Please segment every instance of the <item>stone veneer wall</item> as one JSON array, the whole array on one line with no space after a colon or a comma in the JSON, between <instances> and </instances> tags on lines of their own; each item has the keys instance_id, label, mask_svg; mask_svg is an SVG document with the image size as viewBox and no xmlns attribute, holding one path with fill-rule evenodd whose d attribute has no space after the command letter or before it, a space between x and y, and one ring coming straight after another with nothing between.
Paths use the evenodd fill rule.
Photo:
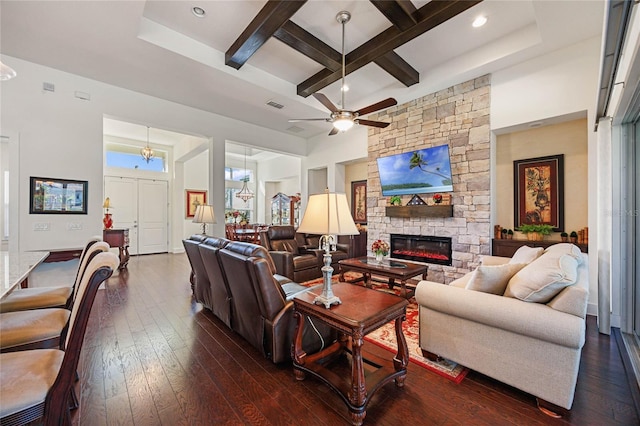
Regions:
<instances>
[{"instance_id":1,"label":"stone veneer wall","mask_svg":"<svg viewBox=\"0 0 640 426\"><path fill-rule=\"evenodd\" d=\"M443 236L452 238L452 266L429 265L428 280L448 283L475 268L479 263L481 255L490 254L491 235L490 228L490 76L486 75L454 86L370 116L370 119L392 122L386 129L370 128L368 135L368 171L367 192L368 248L378 238L389 241L391 233ZM454 217L450 218L391 218L385 216L385 208L388 204L387 197L382 196L376 158L380 157L448 143L451 161L454 192L450 194ZM426 202L430 202L430 195L420 195ZM412 196L403 196L404 206Z\"/></svg>"}]
</instances>

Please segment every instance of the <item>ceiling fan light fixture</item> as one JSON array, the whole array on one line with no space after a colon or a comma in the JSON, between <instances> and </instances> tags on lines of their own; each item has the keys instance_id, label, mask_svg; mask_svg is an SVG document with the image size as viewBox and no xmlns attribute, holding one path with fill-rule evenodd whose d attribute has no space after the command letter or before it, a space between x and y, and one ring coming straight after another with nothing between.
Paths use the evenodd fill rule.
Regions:
<instances>
[{"instance_id":1,"label":"ceiling fan light fixture","mask_svg":"<svg viewBox=\"0 0 640 426\"><path fill-rule=\"evenodd\" d=\"M336 119L333 123L333 126L338 130L342 132L344 132L352 128L354 124L354 120L347 118L338 118L340 119Z\"/></svg>"},{"instance_id":2,"label":"ceiling fan light fixture","mask_svg":"<svg viewBox=\"0 0 640 426\"><path fill-rule=\"evenodd\" d=\"M10 67L0 62L0 81L5 81L10 79L16 77L17 73Z\"/></svg>"}]
</instances>

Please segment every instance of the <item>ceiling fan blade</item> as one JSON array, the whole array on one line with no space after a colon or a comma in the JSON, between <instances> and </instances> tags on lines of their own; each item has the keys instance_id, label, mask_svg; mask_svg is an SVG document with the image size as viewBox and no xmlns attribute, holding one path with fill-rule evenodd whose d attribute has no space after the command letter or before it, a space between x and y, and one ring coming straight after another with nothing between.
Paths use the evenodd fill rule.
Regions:
<instances>
[{"instance_id":1,"label":"ceiling fan blade","mask_svg":"<svg viewBox=\"0 0 640 426\"><path fill-rule=\"evenodd\" d=\"M357 111L355 111L358 115L363 116L382 109L388 108L397 104L397 101L393 98L387 98L387 99L363 108Z\"/></svg>"},{"instance_id":2,"label":"ceiling fan blade","mask_svg":"<svg viewBox=\"0 0 640 426\"><path fill-rule=\"evenodd\" d=\"M294 122L313 121L323 121L327 122L332 120L329 118L303 118L301 119L289 119L288 122Z\"/></svg>"},{"instance_id":3,"label":"ceiling fan blade","mask_svg":"<svg viewBox=\"0 0 640 426\"><path fill-rule=\"evenodd\" d=\"M328 97L321 93L313 93L312 95L328 109L332 112L337 112L338 108L328 99Z\"/></svg>"},{"instance_id":4,"label":"ceiling fan blade","mask_svg":"<svg viewBox=\"0 0 640 426\"><path fill-rule=\"evenodd\" d=\"M390 125L390 123L377 121L360 119L354 120L357 124L375 127L381 128L385 128Z\"/></svg>"},{"instance_id":5,"label":"ceiling fan blade","mask_svg":"<svg viewBox=\"0 0 640 426\"><path fill-rule=\"evenodd\" d=\"M331 136L337 134L339 132L337 128L333 127L331 131L330 131L328 135Z\"/></svg>"}]
</instances>

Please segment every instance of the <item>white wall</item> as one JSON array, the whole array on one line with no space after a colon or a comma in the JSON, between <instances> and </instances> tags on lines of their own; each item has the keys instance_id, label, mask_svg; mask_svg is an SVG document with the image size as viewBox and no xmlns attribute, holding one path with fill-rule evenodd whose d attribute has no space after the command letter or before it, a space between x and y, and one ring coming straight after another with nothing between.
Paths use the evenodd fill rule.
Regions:
<instances>
[{"instance_id":1,"label":"white wall","mask_svg":"<svg viewBox=\"0 0 640 426\"><path fill-rule=\"evenodd\" d=\"M302 188L301 181L301 166L302 162L299 157L289 156L282 155L265 161L258 162L257 167L257 174L259 183L259 187L257 197L257 218L258 222L269 224L271 223L270 205L271 199L277 192L282 192L288 195L293 195L301 192Z\"/></svg>"},{"instance_id":2,"label":"white wall","mask_svg":"<svg viewBox=\"0 0 640 426\"><path fill-rule=\"evenodd\" d=\"M184 170L183 173L184 177L183 196L183 201L181 205L181 216L183 220L182 235L182 239L191 235L202 233L202 224L193 223L193 218L186 218L186 190L208 190L209 172L208 159L209 161L208 150L199 154L195 157L183 163ZM207 224L207 234L212 235L209 231L212 225ZM224 221L223 218L216 217L216 222ZM207 204L211 204L211 200L207 197Z\"/></svg>"},{"instance_id":3,"label":"white wall","mask_svg":"<svg viewBox=\"0 0 640 426\"><path fill-rule=\"evenodd\" d=\"M595 178L598 165L596 134L593 130L595 125L595 108L599 83L600 53L601 39L597 37L497 72L492 75L491 128L495 132L514 126L578 112L587 111L588 145L588 195L595 194L597 185ZM590 294L588 312L593 315L597 315L597 278L598 274L597 217L605 213L598 211L597 200L590 196L588 202L589 217L588 222L589 230ZM492 191L492 206L496 204L496 193ZM495 166L495 143L491 150Z\"/></svg>"},{"instance_id":4,"label":"white wall","mask_svg":"<svg viewBox=\"0 0 640 426\"><path fill-rule=\"evenodd\" d=\"M19 193L17 203L12 200L11 211L18 211L19 249L26 250L79 247L92 235L101 234L102 224L103 127L101 122L105 116L173 131L210 138L209 157L212 172L209 178L209 194L217 216L223 217L224 193L224 141L228 139L258 147L263 147L299 155L306 155L304 139L113 86L15 58L9 58L13 68L18 72L18 77L3 83L0 98L3 133L17 134L19 139L19 175L16 181ZM84 216L54 215L28 215L29 176L78 179L89 180L88 214ZM50 231L33 231L34 223L50 223ZM84 101L74 97L75 90L91 94L91 101ZM55 93L41 91L43 81L55 84ZM223 236L224 224L220 220L211 231ZM82 230L66 230L70 221L81 224ZM170 202L182 203L182 196ZM171 221L178 220L182 223L183 218L171 217ZM176 247L175 241L170 241L170 247ZM171 192L177 198L177 189Z\"/></svg>"}]
</instances>

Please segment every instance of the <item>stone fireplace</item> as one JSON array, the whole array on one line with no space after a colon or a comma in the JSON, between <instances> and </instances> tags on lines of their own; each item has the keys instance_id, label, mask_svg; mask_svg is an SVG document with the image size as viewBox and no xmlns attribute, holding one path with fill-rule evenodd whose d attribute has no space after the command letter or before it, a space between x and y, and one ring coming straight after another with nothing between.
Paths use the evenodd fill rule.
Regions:
<instances>
[{"instance_id":1,"label":"stone fireplace","mask_svg":"<svg viewBox=\"0 0 640 426\"><path fill-rule=\"evenodd\" d=\"M427 263L451 266L452 262L452 238L448 237L390 234L390 251L391 257L398 259L417 261Z\"/></svg>"},{"instance_id":2,"label":"stone fireplace","mask_svg":"<svg viewBox=\"0 0 640 426\"><path fill-rule=\"evenodd\" d=\"M475 268L479 263L481 255L490 254L491 239L490 208L490 76L486 75L442 90L370 116L373 120L391 122L387 128L368 128L368 171L367 192L368 248L376 238L391 242L392 235L434 236L451 239L450 263L430 263L427 279L439 282L448 283ZM389 204L387 197L382 196L376 159L380 157L448 143L452 170L453 193L451 191L452 217L429 217L412 212L402 217L387 217L386 208ZM407 204L412 195L402 196L402 207ZM420 194L421 198L430 203L432 194Z\"/></svg>"}]
</instances>

